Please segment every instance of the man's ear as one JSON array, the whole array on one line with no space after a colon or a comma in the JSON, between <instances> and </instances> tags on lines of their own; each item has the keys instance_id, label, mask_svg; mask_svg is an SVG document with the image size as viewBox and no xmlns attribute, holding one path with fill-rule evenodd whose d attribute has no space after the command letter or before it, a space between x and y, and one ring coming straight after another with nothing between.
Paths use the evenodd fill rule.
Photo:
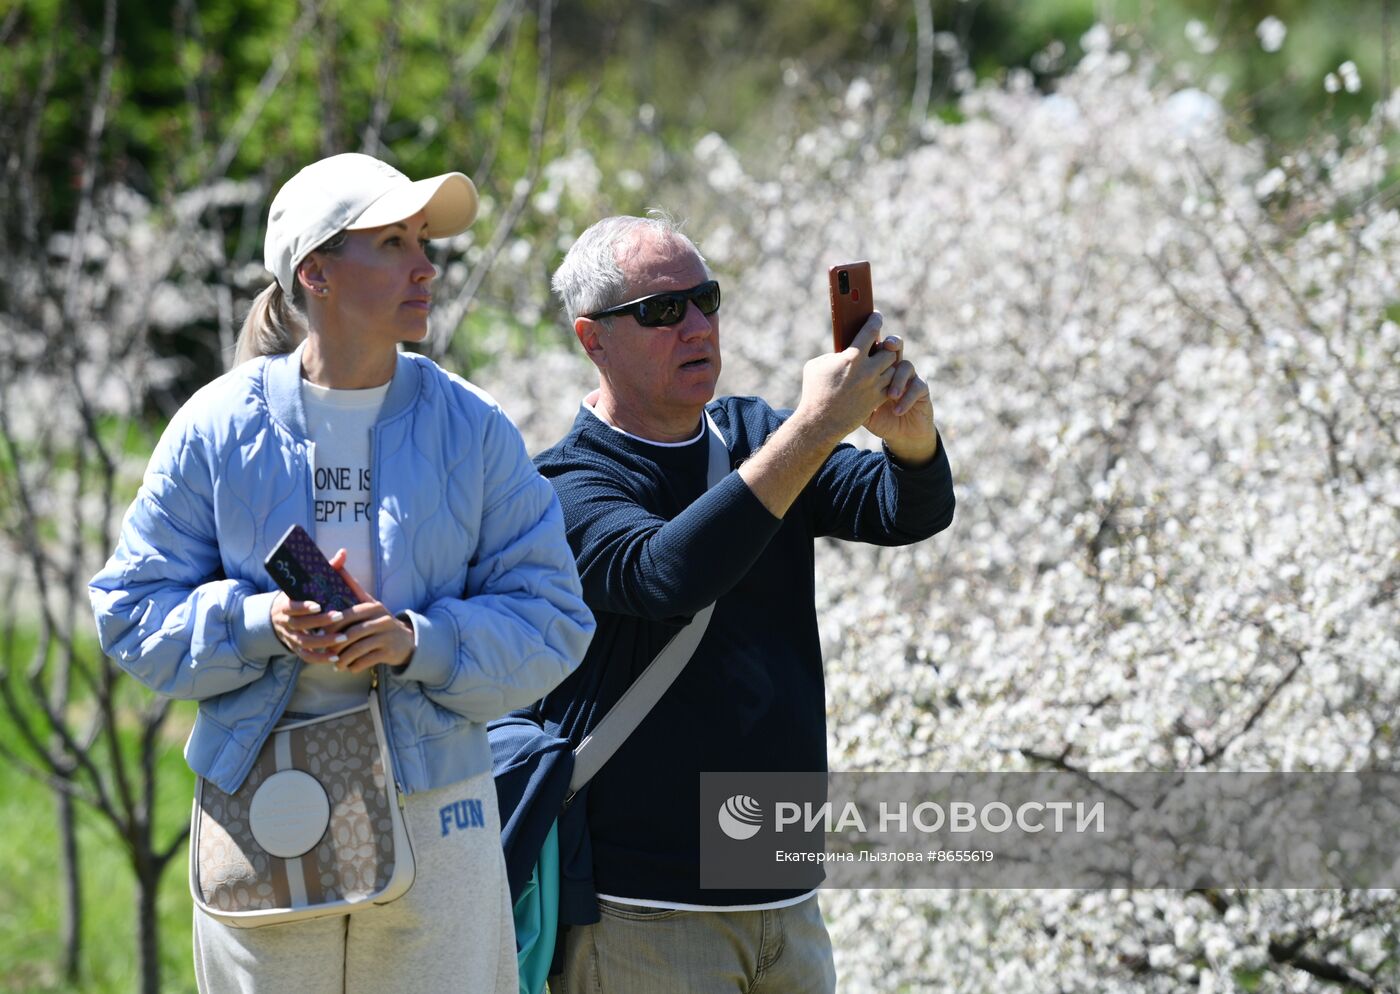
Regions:
<instances>
[{"instance_id":1,"label":"man's ear","mask_svg":"<svg viewBox=\"0 0 1400 994\"><path fill-rule=\"evenodd\" d=\"M314 251L299 264L294 276L309 296L320 297L328 293L329 285L320 255Z\"/></svg>"},{"instance_id":2,"label":"man's ear","mask_svg":"<svg viewBox=\"0 0 1400 994\"><path fill-rule=\"evenodd\" d=\"M574 320L574 331L585 352L598 368L607 368L607 353L602 334L604 329L601 321L591 318L580 316Z\"/></svg>"}]
</instances>

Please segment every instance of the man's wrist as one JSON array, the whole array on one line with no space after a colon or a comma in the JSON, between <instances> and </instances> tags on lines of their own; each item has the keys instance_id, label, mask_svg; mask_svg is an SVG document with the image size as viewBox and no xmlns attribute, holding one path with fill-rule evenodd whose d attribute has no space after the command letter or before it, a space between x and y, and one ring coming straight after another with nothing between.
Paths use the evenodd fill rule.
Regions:
<instances>
[{"instance_id":1,"label":"man's wrist","mask_svg":"<svg viewBox=\"0 0 1400 994\"><path fill-rule=\"evenodd\" d=\"M817 451L824 460L850 432L838 433L834 431L828 420L809 412L799 405L792 415L778 431L785 427L792 432L797 447Z\"/></svg>"},{"instance_id":2,"label":"man's wrist","mask_svg":"<svg viewBox=\"0 0 1400 994\"><path fill-rule=\"evenodd\" d=\"M929 441L911 444L907 441L899 440L893 441L883 440L888 457L903 469L921 469L932 463L938 454L938 435L935 429Z\"/></svg>"}]
</instances>

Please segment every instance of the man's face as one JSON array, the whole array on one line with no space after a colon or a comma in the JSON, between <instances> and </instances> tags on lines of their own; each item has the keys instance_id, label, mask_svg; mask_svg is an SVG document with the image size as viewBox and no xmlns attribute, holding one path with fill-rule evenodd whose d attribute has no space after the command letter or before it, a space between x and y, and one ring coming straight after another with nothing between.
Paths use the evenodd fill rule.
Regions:
<instances>
[{"instance_id":1,"label":"man's face","mask_svg":"<svg viewBox=\"0 0 1400 994\"><path fill-rule=\"evenodd\" d=\"M595 354L618 426L662 441L664 435L693 433L706 403L713 398L721 366L718 311L706 317L692 301L681 320L672 326L642 327L631 314L611 317L611 328L598 328L599 351ZM690 289L710 278L698 256L683 243L644 229L619 251L618 262L628 284L624 300L629 301L655 293Z\"/></svg>"}]
</instances>

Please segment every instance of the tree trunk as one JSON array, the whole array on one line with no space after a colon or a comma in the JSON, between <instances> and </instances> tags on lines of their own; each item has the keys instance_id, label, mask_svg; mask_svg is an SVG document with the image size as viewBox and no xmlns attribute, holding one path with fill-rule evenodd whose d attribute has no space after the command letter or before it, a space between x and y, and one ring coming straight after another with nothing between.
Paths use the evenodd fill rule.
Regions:
<instances>
[{"instance_id":1,"label":"tree trunk","mask_svg":"<svg viewBox=\"0 0 1400 994\"><path fill-rule=\"evenodd\" d=\"M137 906L138 964L141 994L159 994L160 985L159 940L159 927L157 915L157 898L161 868L155 861L147 859L138 863L136 899Z\"/></svg>"},{"instance_id":2,"label":"tree trunk","mask_svg":"<svg viewBox=\"0 0 1400 994\"><path fill-rule=\"evenodd\" d=\"M63 946L63 969L65 979L71 984L77 985L82 943L81 931L82 915L80 871L73 798L66 792L60 791L56 793L58 822L60 837L60 872L63 877L63 896L61 935Z\"/></svg>"}]
</instances>

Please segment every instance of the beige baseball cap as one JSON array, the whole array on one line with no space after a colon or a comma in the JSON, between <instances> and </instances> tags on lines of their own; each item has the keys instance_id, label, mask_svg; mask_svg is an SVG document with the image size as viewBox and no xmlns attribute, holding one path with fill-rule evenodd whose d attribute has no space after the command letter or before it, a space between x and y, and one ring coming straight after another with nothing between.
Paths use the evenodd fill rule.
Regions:
<instances>
[{"instance_id":1,"label":"beige baseball cap","mask_svg":"<svg viewBox=\"0 0 1400 994\"><path fill-rule=\"evenodd\" d=\"M457 171L414 182L389 164L362 153L345 153L325 158L303 168L282 186L272 201L265 241L265 265L288 296L293 292L296 268L307 255L338 231L374 228L402 221L424 210L427 216L426 237L442 239L467 229L477 217L478 195L470 178Z\"/></svg>"}]
</instances>

